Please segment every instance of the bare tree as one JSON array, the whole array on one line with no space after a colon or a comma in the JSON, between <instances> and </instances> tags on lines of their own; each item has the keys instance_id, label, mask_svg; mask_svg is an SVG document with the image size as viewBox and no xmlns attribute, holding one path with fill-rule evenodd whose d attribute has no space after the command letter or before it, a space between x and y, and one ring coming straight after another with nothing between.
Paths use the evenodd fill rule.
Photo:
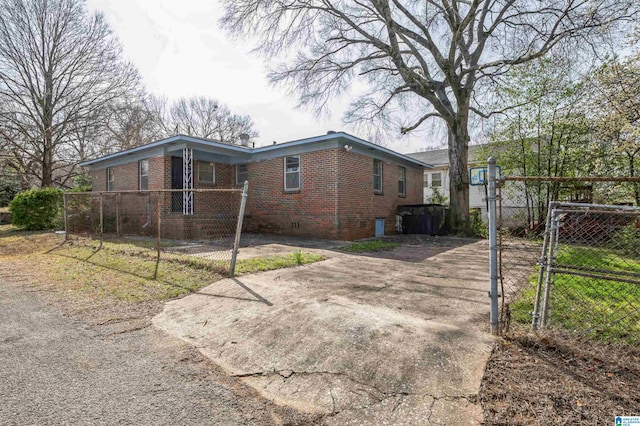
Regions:
<instances>
[{"instance_id":1,"label":"bare tree","mask_svg":"<svg viewBox=\"0 0 640 426\"><path fill-rule=\"evenodd\" d=\"M148 143L163 136L161 117L155 109L156 108L155 99L143 94L133 94L111 103L106 109L107 114L105 125L111 140L104 148L108 151L130 149L130 148Z\"/></svg>"},{"instance_id":2,"label":"bare tree","mask_svg":"<svg viewBox=\"0 0 640 426\"><path fill-rule=\"evenodd\" d=\"M201 97L187 98L181 98L173 103L164 115L165 133L172 134L184 133L189 135L218 140L222 142L238 143L240 134L244 133L252 137L258 136L250 116L233 114L226 106L221 104L216 99ZM160 107L159 112L167 109Z\"/></svg>"},{"instance_id":3,"label":"bare tree","mask_svg":"<svg viewBox=\"0 0 640 426\"><path fill-rule=\"evenodd\" d=\"M0 103L4 104L0 112L0 134L16 153L16 161L24 165L24 172L32 175L43 187L52 185L57 174L67 179L80 158L72 155L72 146L81 142L78 138L88 130L96 127L106 106L138 83L139 77L133 66L121 59L121 46L112 33L102 14L89 14L83 0L0 0Z\"/></svg>"},{"instance_id":4,"label":"bare tree","mask_svg":"<svg viewBox=\"0 0 640 426\"><path fill-rule=\"evenodd\" d=\"M583 45L611 33L618 23L634 19L638 2L634 0L603 0L595 1L573 0L431 0L421 1L383 0L361 1L335 0L225 0L225 14L220 24L233 35L247 35L260 41L257 50L268 56L278 56L289 51L297 51L296 57L270 72L271 81L287 85L299 98L301 104L311 104L320 112L331 97L347 91L355 78L363 78L370 86L369 92L355 100L351 106L352 117L368 120L380 120L399 112L407 119L400 129L402 133L410 132L432 118L440 118L447 125L450 168L450 212L453 229L464 230L469 218L468 200L469 194L467 163L470 112L485 116L490 114L473 96L480 80L495 78L515 66L543 56L566 41L579 39Z\"/></svg>"}]
</instances>

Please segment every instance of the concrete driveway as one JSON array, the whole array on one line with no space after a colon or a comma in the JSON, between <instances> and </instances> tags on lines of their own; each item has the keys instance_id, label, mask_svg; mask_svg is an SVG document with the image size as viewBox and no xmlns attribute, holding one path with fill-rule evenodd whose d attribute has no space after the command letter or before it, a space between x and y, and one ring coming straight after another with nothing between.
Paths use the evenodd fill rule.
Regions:
<instances>
[{"instance_id":1,"label":"concrete driveway","mask_svg":"<svg viewBox=\"0 0 640 426\"><path fill-rule=\"evenodd\" d=\"M251 275L217 282L188 297L170 302L153 321L155 326L192 344L231 375L239 377L269 399L307 413L318 414L324 424L480 424L482 417L480 405L475 402L484 368L493 340L486 332L489 307L487 262L488 247L485 241L435 237L408 242L391 252L378 255L364 256L314 248L303 249L322 253L328 260L306 266ZM291 246L245 248L245 254L296 250Z\"/></svg>"}]
</instances>

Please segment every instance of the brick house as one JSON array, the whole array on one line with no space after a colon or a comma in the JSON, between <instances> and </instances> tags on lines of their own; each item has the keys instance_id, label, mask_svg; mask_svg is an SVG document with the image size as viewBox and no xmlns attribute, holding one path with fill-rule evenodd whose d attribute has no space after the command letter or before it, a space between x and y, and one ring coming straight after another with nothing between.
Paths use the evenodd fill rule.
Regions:
<instances>
[{"instance_id":1,"label":"brick house","mask_svg":"<svg viewBox=\"0 0 640 426\"><path fill-rule=\"evenodd\" d=\"M237 145L183 135L179 135L82 163L91 173L94 192L134 190L222 188L240 187L246 179L249 186L243 231L350 240L395 232L397 205L421 203L423 198L423 170L432 166L343 132L330 132L325 135L255 148L249 147L247 138ZM202 238L207 236L185 232L191 223L214 212L204 193L194 192L193 202L185 206L180 193L168 194L174 197L164 208L163 222L174 238Z\"/></svg>"}]
</instances>

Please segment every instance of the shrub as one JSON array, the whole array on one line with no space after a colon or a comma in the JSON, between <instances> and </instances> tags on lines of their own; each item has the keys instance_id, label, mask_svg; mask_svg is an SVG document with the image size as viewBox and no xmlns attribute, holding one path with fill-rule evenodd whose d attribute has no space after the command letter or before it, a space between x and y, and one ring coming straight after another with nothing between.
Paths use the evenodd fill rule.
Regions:
<instances>
[{"instance_id":1,"label":"shrub","mask_svg":"<svg viewBox=\"0 0 640 426\"><path fill-rule=\"evenodd\" d=\"M56 188L45 188L41 189L34 189L25 191L16 195L9 205L9 209L12 214L12 223L16 226L28 230L37 230L54 229L61 226L61 217L62 191Z\"/></svg>"},{"instance_id":2,"label":"shrub","mask_svg":"<svg viewBox=\"0 0 640 426\"><path fill-rule=\"evenodd\" d=\"M481 209L470 209L470 219L469 226L471 237L488 238L489 234L488 229L488 223L483 221Z\"/></svg>"}]
</instances>

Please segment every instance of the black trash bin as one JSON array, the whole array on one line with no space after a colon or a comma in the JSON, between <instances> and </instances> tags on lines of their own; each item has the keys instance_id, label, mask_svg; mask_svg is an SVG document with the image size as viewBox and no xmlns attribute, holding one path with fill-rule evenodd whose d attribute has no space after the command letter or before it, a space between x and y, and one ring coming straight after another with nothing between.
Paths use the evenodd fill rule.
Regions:
<instances>
[{"instance_id":1,"label":"black trash bin","mask_svg":"<svg viewBox=\"0 0 640 426\"><path fill-rule=\"evenodd\" d=\"M439 204L416 204L414 205L406 205L398 206L397 211L397 215L401 218L402 230L402 234L415 234L438 235L443 235L447 233L446 224L446 206Z\"/></svg>"}]
</instances>

